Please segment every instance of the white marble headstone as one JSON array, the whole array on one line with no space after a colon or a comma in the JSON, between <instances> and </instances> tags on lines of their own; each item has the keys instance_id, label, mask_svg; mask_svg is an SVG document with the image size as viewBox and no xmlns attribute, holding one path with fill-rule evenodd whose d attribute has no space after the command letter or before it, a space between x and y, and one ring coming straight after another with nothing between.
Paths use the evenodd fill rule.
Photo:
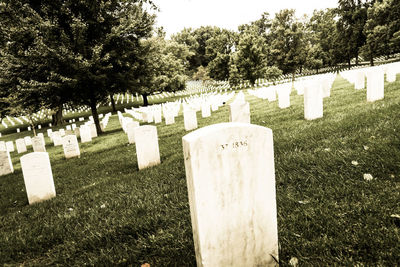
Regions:
<instances>
[{"instance_id":1,"label":"white marble headstone","mask_svg":"<svg viewBox=\"0 0 400 267\"><path fill-rule=\"evenodd\" d=\"M222 123L205 127L183 136L183 147L191 217L196 256L197 266L278 266L278 241L274 162L273 139L272 131L267 128L250 124L238 123Z\"/></svg>"},{"instance_id":2,"label":"white marble headstone","mask_svg":"<svg viewBox=\"0 0 400 267\"><path fill-rule=\"evenodd\" d=\"M80 128L80 133L81 143L89 142L93 141L92 140L91 130L89 126L85 125L81 125Z\"/></svg>"},{"instance_id":3,"label":"white marble headstone","mask_svg":"<svg viewBox=\"0 0 400 267\"><path fill-rule=\"evenodd\" d=\"M44 152L32 152L21 157L20 159L24 180L29 203L31 204L49 199L55 197L56 193L53 178L50 161L48 153Z\"/></svg>"},{"instance_id":4,"label":"white marble headstone","mask_svg":"<svg viewBox=\"0 0 400 267\"><path fill-rule=\"evenodd\" d=\"M6 144L7 151L12 152L14 152L14 146L13 141L7 141Z\"/></svg>"},{"instance_id":5,"label":"white marble headstone","mask_svg":"<svg viewBox=\"0 0 400 267\"><path fill-rule=\"evenodd\" d=\"M175 123L175 118L173 114L169 113L164 115L165 119L165 123L166 125L170 125Z\"/></svg>"},{"instance_id":6,"label":"white marble headstone","mask_svg":"<svg viewBox=\"0 0 400 267\"><path fill-rule=\"evenodd\" d=\"M27 146L31 146L32 145L31 138L30 136L26 136L25 138L24 136L25 145Z\"/></svg>"},{"instance_id":7,"label":"white marble headstone","mask_svg":"<svg viewBox=\"0 0 400 267\"><path fill-rule=\"evenodd\" d=\"M373 102L384 98L384 73L381 67L374 67L376 68L371 68L367 75L367 101L369 102Z\"/></svg>"},{"instance_id":8,"label":"white marble headstone","mask_svg":"<svg viewBox=\"0 0 400 267\"><path fill-rule=\"evenodd\" d=\"M0 151L0 176L9 174L14 172L14 171L9 151Z\"/></svg>"},{"instance_id":9,"label":"white marble headstone","mask_svg":"<svg viewBox=\"0 0 400 267\"><path fill-rule=\"evenodd\" d=\"M7 149L6 142L4 141L0 141L0 151L7 151Z\"/></svg>"},{"instance_id":10,"label":"white marble headstone","mask_svg":"<svg viewBox=\"0 0 400 267\"><path fill-rule=\"evenodd\" d=\"M21 153L27 152L27 148L25 142L26 141L22 138L20 138L15 141L16 143L17 152L20 154Z\"/></svg>"},{"instance_id":11,"label":"white marble headstone","mask_svg":"<svg viewBox=\"0 0 400 267\"><path fill-rule=\"evenodd\" d=\"M32 138L32 143L33 151L36 152L46 152L45 146L44 139L39 136L37 136Z\"/></svg>"},{"instance_id":12,"label":"white marble headstone","mask_svg":"<svg viewBox=\"0 0 400 267\"><path fill-rule=\"evenodd\" d=\"M134 128L134 137L136 145L136 150L138 165L139 170L160 164L160 157L158 139L157 130L156 126L146 125L145 126L141 126Z\"/></svg>"},{"instance_id":13,"label":"white marble headstone","mask_svg":"<svg viewBox=\"0 0 400 267\"><path fill-rule=\"evenodd\" d=\"M306 120L311 120L324 117L323 116L323 93L321 87L319 83L310 83L305 87L304 92L304 116Z\"/></svg>"},{"instance_id":14,"label":"white marble headstone","mask_svg":"<svg viewBox=\"0 0 400 267\"><path fill-rule=\"evenodd\" d=\"M250 123L250 107L248 102L239 102L235 101L229 105L229 121L231 122L235 122Z\"/></svg>"},{"instance_id":15,"label":"white marble headstone","mask_svg":"<svg viewBox=\"0 0 400 267\"><path fill-rule=\"evenodd\" d=\"M62 139L61 135L59 131L56 131L52 133L52 139L55 147L56 146L61 146L62 144Z\"/></svg>"},{"instance_id":16,"label":"white marble headstone","mask_svg":"<svg viewBox=\"0 0 400 267\"><path fill-rule=\"evenodd\" d=\"M91 138L94 138L98 136L97 133L96 125L95 124L91 124L89 125L91 134Z\"/></svg>"},{"instance_id":17,"label":"white marble headstone","mask_svg":"<svg viewBox=\"0 0 400 267\"><path fill-rule=\"evenodd\" d=\"M138 121L131 121L126 124L127 134L129 144L134 144L135 142L134 134L134 130L135 128L140 126Z\"/></svg>"},{"instance_id":18,"label":"white marble headstone","mask_svg":"<svg viewBox=\"0 0 400 267\"><path fill-rule=\"evenodd\" d=\"M203 103L201 106L202 117L205 118L205 117L209 117L211 116L210 105L206 103Z\"/></svg>"},{"instance_id":19,"label":"white marble headstone","mask_svg":"<svg viewBox=\"0 0 400 267\"><path fill-rule=\"evenodd\" d=\"M197 128L198 127L197 120L196 111L192 109L188 108L186 109L184 109L184 126L186 131L189 131Z\"/></svg>"},{"instance_id":20,"label":"white marble headstone","mask_svg":"<svg viewBox=\"0 0 400 267\"><path fill-rule=\"evenodd\" d=\"M80 157L80 151L78 141L76 136L74 135L65 135L67 136L63 137L63 146L64 154L66 159L74 157Z\"/></svg>"}]
</instances>

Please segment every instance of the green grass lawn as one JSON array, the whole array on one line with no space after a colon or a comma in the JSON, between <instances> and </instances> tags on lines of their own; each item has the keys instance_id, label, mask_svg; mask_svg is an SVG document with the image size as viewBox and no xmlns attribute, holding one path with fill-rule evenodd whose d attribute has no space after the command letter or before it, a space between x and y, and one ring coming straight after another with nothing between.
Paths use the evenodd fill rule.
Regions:
<instances>
[{"instance_id":1,"label":"green grass lawn","mask_svg":"<svg viewBox=\"0 0 400 267\"><path fill-rule=\"evenodd\" d=\"M298 259L300 266L378 266L397 266L400 261L400 220L392 216L400 213L400 81L385 85L385 99L372 103L366 103L366 90L357 91L345 80L338 76L333 86L331 97L324 100L324 118L307 122L303 117L303 97L291 94L291 108L280 110L277 102L271 103L246 94L246 99L250 102L252 123L272 128L274 139L278 216L279 256L281 265L285 267L294 256ZM60 265L76 266L91 265L139 265L147 262L153 266L195 266L195 257L191 226L181 139L185 134L182 116L177 117L174 125L157 125L162 164L139 172L134 145L130 145L119 124L117 116L113 114L104 134L89 143L80 144L81 158L65 160L61 147L53 147L46 136L47 147L50 157L57 195L54 199L30 206L27 200L18 154L11 153L15 173L0 177L0 263L5 264L31 266ZM198 111L199 127L229 120L228 108L224 106L204 120ZM25 133L5 135L2 140L14 140ZM366 172L375 178L371 181L363 180Z\"/></svg>"}]
</instances>

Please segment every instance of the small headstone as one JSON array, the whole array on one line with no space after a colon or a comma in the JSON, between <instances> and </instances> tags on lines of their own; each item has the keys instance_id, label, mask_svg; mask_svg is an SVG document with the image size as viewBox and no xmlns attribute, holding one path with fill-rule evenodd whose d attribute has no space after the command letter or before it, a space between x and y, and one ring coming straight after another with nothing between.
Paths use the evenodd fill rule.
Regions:
<instances>
[{"instance_id":1,"label":"small headstone","mask_svg":"<svg viewBox=\"0 0 400 267\"><path fill-rule=\"evenodd\" d=\"M324 117L323 116L323 96L321 88L319 84L317 83L312 83L314 84L307 85L304 90L304 116L306 120L311 120Z\"/></svg>"},{"instance_id":2,"label":"small headstone","mask_svg":"<svg viewBox=\"0 0 400 267\"><path fill-rule=\"evenodd\" d=\"M16 129L17 133L20 133L20 129L18 128Z\"/></svg>"},{"instance_id":3,"label":"small headstone","mask_svg":"<svg viewBox=\"0 0 400 267\"><path fill-rule=\"evenodd\" d=\"M80 157L80 151L77 138L75 135L66 135L63 139L63 146L64 154L66 159L74 157Z\"/></svg>"},{"instance_id":4,"label":"small headstone","mask_svg":"<svg viewBox=\"0 0 400 267\"><path fill-rule=\"evenodd\" d=\"M285 87L281 87L277 92L278 92L278 104L279 108L284 109L290 107L290 95L291 91L290 88Z\"/></svg>"},{"instance_id":5,"label":"small headstone","mask_svg":"<svg viewBox=\"0 0 400 267\"><path fill-rule=\"evenodd\" d=\"M38 125L38 129L41 129L41 125Z\"/></svg>"},{"instance_id":6,"label":"small headstone","mask_svg":"<svg viewBox=\"0 0 400 267\"><path fill-rule=\"evenodd\" d=\"M7 151L7 149L6 142L4 141L0 141L0 151Z\"/></svg>"},{"instance_id":7,"label":"small headstone","mask_svg":"<svg viewBox=\"0 0 400 267\"><path fill-rule=\"evenodd\" d=\"M52 133L52 139L55 147L56 146L61 146L62 144L62 139L61 135L59 131L56 131Z\"/></svg>"},{"instance_id":8,"label":"small headstone","mask_svg":"<svg viewBox=\"0 0 400 267\"><path fill-rule=\"evenodd\" d=\"M134 134L134 130L135 128L140 126L138 121L131 121L129 122L128 122L126 126L128 139L129 144L133 144L135 143Z\"/></svg>"},{"instance_id":9,"label":"small headstone","mask_svg":"<svg viewBox=\"0 0 400 267\"><path fill-rule=\"evenodd\" d=\"M66 128L66 130L72 130L71 126L69 125L67 125Z\"/></svg>"},{"instance_id":10,"label":"small headstone","mask_svg":"<svg viewBox=\"0 0 400 267\"><path fill-rule=\"evenodd\" d=\"M365 87L365 76L363 72L359 71L355 74L355 89L357 90L364 89Z\"/></svg>"},{"instance_id":11,"label":"small headstone","mask_svg":"<svg viewBox=\"0 0 400 267\"><path fill-rule=\"evenodd\" d=\"M166 114L164 115L165 119L165 123L166 125L170 125L175 123L175 119L174 115L169 113L170 114Z\"/></svg>"},{"instance_id":12,"label":"small headstone","mask_svg":"<svg viewBox=\"0 0 400 267\"><path fill-rule=\"evenodd\" d=\"M96 125L95 124L91 124L89 125L91 133L91 138L94 138L98 136L97 133Z\"/></svg>"},{"instance_id":13,"label":"small headstone","mask_svg":"<svg viewBox=\"0 0 400 267\"><path fill-rule=\"evenodd\" d=\"M48 153L44 152L32 152L21 157L20 160L27 194L28 198L29 204L31 204L49 199L55 197L56 193L53 178L50 161Z\"/></svg>"},{"instance_id":14,"label":"small headstone","mask_svg":"<svg viewBox=\"0 0 400 267\"><path fill-rule=\"evenodd\" d=\"M14 171L9 151L2 151L1 149L0 154L0 176L6 175L14 172Z\"/></svg>"},{"instance_id":15,"label":"small headstone","mask_svg":"<svg viewBox=\"0 0 400 267\"><path fill-rule=\"evenodd\" d=\"M27 128L28 131L31 131L31 127L29 125Z\"/></svg>"},{"instance_id":16,"label":"small headstone","mask_svg":"<svg viewBox=\"0 0 400 267\"><path fill-rule=\"evenodd\" d=\"M369 102L373 102L384 98L384 74L383 70L379 67L374 67L367 75L367 101Z\"/></svg>"},{"instance_id":17,"label":"small headstone","mask_svg":"<svg viewBox=\"0 0 400 267\"><path fill-rule=\"evenodd\" d=\"M158 143L157 126L146 125L145 126L141 126L134 128L134 137L136 145L136 150L138 165L139 170L160 164L159 144Z\"/></svg>"},{"instance_id":18,"label":"small headstone","mask_svg":"<svg viewBox=\"0 0 400 267\"><path fill-rule=\"evenodd\" d=\"M250 107L248 102L244 102L234 101L233 103L229 105L229 121L231 122L235 122L250 123Z\"/></svg>"},{"instance_id":19,"label":"small headstone","mask_svg":"<svg viewBox=\"0 0 400 267\"><path fill-rule=\"evenodd\" d=\"M203 118L208 117L210 117L211 116L210 105L205 103L203 103L201 107L202 116Z\"/></svg>"},{"instance_id":20,"label":"small headstone","mask_svg":"<svg viewBox=\"0 0 400 267\"><path fill-rule=\"evenodd\" d=\"M7 141L6 144L7 151L12 152L14 152L14 146L13 141Z\"/></svg>"},{"instance_id":21,"label":"small headstone","mask_svg":"<svg viewBox=\"0 0 400 267\"><path fill-rule=\"evenodd\" d=\"M192 109L189 108L184 110L184 126L186 131L189 131L197 128L198 127L197 120L196 111Z\"/></svg>"},{"instance_id":22,"label":"small headstone","mask_svg":"<svg viewBox=\"0 0 400 267\"><path fill-rule=\"evenodd\" d=\"M52 129L47 129L47 133L48 137L52 138L51 137L52 133Z\"/></svg>"},{"instance_id":23,"label":"small headstone","mask_svg":"<svg viewBox=\"0 0 400 267\"><path fill-rule=\"evenodd\" d=\"M71 126L72 130L75 130L77 128L75 123L74 122Z\"/></svg>"},{"instance_id":24,"label":"small headstone","mask_svg":"<svg viewBox=\"0 0 400 267\"><path fill-rule=\"evenodd\" d=\"M89 142L93 141L92 140L91 130L90 127L86 125L82 125L81 127L80 125L80 133L81 143Z\"/></svg>"},{"instance_id":25,"label":"small headstone","mask_svg":"<svg viewBox=\"0 0 400 267\"><path fill-rule=\"evenodd\" d=\"M31 146L32 145L31 138L30 136L26 136L25 138L24 136L24 139L26 146Z\"/></svg>"},{"instance_id":26,"label":"small headstone","mask_svg":"<svg viewBox=\"0 0 400 267\"><path fill-rule=\"evenodd\" d=\"M45 145L43 138L39 137L41 136L37 136L32 138L32 143L33 151L36 152L46 152Z\"/></svg>"},{"instance_id":27,"label":"small headstone","mask_svg":"<svg viewBox=\"0 0 400 267\"><path fill-rule=\"evenodd\" d=\"M27 152L27 148L25 142L26 141L22 138L20 138L15 141L16 143L17 151L20 155L20 153L24 153Z\"/></svg>"},{"instance_id":28,"label":"small headstone","mask_svg":"<svg viewBox=\"0 0 400 267\"><path fill-rule=\"evenodd\" d=\"M191 217L197 264L199 266L278 266L278 241L273 142L272 131L267 128L250 124L236 123L222 123L205 127L183 136L183 147Z\"/></svg>"}]
</instances>

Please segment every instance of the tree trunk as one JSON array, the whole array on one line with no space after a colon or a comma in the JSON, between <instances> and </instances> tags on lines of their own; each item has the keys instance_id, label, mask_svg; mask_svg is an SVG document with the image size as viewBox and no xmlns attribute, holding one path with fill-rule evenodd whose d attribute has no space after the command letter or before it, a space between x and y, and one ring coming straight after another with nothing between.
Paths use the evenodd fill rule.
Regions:
<instances>
[{"instance_id":1,"label":"tree trunk","mask_svg":"<svg viewBox=\"0 0 400 267\"><path fill-rule=\"evenodd\" d=\"M64 105L60 104L56 111L56 113L52 115L52 125L54 126L58 126L63 124L64 122L62 113L63 111L63 106Z\"/></svg>"},{"instance_id":2,"label":"tree trunk","mask_svg":"<svg viewBox=\"0 0 400 267\"><path fill-rule=\"evenodd\" d=\"M96 128L98 134L102 133L102 128L101 130L98 114L96 104L97 104L96 100L92 97L90 100L90 106L94 122L95 122Z\"/></svg>"},{"instance_id":3,"label":"tree trunk","mask_svg":"<svg viewBox=\"0 0 400 267\"><path fill-rule=\"evenodd\" d=\"M113 97L113 94L110 94L111 103L112 107L112 111L115 112L116 112L115 101Z\"/></svg>"},{"instance_id":4,"label":"tree trunk","mask_svg":"<svg viewBox=\"0 0 400 267\"><path fill-rule=\"evenodd\" d=\"M350 71L351 67L351 59L352 58L348 57L348 68Z\"/></svg>"},{"instance_id":5,"label":"tree trunk","mask_svg":"<svg viewBox=\"0 0 400 267\"><path fill-rule=\"evenodd\" d=\"M143 100L143 104L144 106L148 106L148 97L147 99L148 94L142 94Z\"/></svg>"},{"instance_id":6,"label":"tree trunk","mask_svg":"<svg viewBox=\"0 0 400 267\"><path fill-rule=\"evenodd\" d=\"M355 65L358 66L358 51L357 49L356 56L356 60Z\"/></svg>"}]
</instances>

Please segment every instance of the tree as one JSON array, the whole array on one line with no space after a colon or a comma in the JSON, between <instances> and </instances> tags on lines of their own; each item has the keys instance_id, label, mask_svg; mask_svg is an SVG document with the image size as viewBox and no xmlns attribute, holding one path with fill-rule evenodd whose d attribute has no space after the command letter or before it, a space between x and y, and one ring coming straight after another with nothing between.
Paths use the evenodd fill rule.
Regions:
<instances>
[{"instance_id":1,"label":"tree","mask_svg":"<svg viewBox=\"0 0 400 267\"><path fill-rule=\"evenodd\" d=\"M285 9L278 12L272 22L271 29L271 34L270 38L272 39L271 46L271 52L272 62L285 73L292 73L294 79L295 72L305 63L305 45L303 41L304 29L303 24L298 21L295 17L295 10L291 9Z\"/></svg>"},{"instance_id":2,"label":"tree","mask_svg":"<svg viewBox=\"0 0 400 267\"><path fill-rule=\"evenodd\" d=\"M179 44L174 41L167 41L159 37L153 37L142 41L141 40L140 49L141 53L136 62L133 79L134 85L132 88L133 92L137 92L143 96L144 106L148 105L147 97L156 92L162 92L164 91L173 92L184 89L186 81L185 68L185 64L186 56L181 56L190 54L186 47Z\"/></svg>"},{"instance_id":3,"label":"tree","mask_svg":"<svg viewBox=\"0 0 400 267\"><path fill-rule=\"evenodd\" d=\"M7 75L0 87L4 89L7 85L12 85L10 90L15 91L23 85L34 85L33 89L40 91L40 95L47 97L46 105L53 107L60 107L57 112L61 114L62 104L69 102L79 105L83 104L88 105L91 109L97 131L101 133L97 110L97 105L106 100L110 93L129 87L132 65L138 52L138 47L141 39L150 37L154 21L154 16L145 11L143 5L148 1L142 0L108 1L104 0L98 1L83 0L79 1L67 0L17 1L2 0L1 34L8 40L2 43L2 59L6 62L2 65Z\"/></svg>"}]
</instances>

